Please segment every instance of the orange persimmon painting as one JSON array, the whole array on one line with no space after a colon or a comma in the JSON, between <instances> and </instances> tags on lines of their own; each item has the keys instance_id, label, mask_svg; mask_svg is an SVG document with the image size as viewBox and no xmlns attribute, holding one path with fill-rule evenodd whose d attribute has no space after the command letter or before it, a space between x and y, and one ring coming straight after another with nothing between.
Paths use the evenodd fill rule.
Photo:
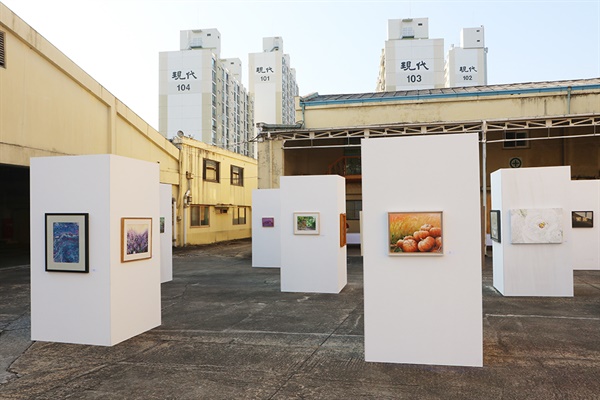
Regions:
<instances>
[{"instance_id":1,"label":"orange persimmon painting","mask_svg":"<svg viewBox=\"0 0 600 400\"><path fill-rule=\"evenodd\" d=\"M442 237L442 211L436 212L388 212L388 224L389 234L388 249L389 255L443 255Z\"/></svg>"}]
</instances>

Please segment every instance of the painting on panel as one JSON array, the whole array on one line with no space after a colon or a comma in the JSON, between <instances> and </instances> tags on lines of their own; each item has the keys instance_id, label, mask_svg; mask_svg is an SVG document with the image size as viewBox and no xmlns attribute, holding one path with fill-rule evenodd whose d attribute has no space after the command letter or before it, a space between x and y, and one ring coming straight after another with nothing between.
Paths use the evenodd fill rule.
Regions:
<instances>
[{"instance_id":1,"label":"painting on panel","mask_svg":"<svg viewBox=\"0 0 600 400\"><path fill-rule=\"evenodd\" d=\"M490 235L491 239L495 241L500 243L501 241L501 227L500 210L491 210L490 215Z\"/></svg>"},{"instance_id":2,"label":"painting on panel","mask_svg":"<svg viewBox=\"0 0 600 400\"><path fill-rule=\"evenodd\" d=\"M269 228L273 228L274 226L274 217L262 217L262 227Z\"/></svg>"},{"instance_id":3,"label":"painting on panel","mask_svg":"<svg viewBox=\"0 0 600 400\"><path fill-rule=\"evenodd\" d=\"M85 213L81 214L57 214L45 213L46 239L46 271L57 272L89 272L88 241L88 224L89 214Z\"/></svg>"},{"instance_id":4,"label":"painting on panel","mask_svg":"<svg viewBox=\"0 0 600 400\"><path fill-rule=\"evenodd\" d=\"M511 243L516 244L535 244L562 243L563 239L563 210L560 208L550 208L546 209L510 209L511 233Z\"/></svg>"},{"instance_id":5,"label":"painting on panel","mask_svg":"<svg viewBox=\"0 0 600 400\"><path fill-rule=\"evenodd\" d=\"M572 211L572 228L593 228L593 211Z\"/></svg>"},{"instance_id":6,"label":"painting on panel","mask_svg":"<svg viewBox=\"0 0 600 400\"><path fill-rule=\"evenodd\" d=\"M442 218L443 214L440 210L433 212L388 212L388 254L392 256L425 255L443 255L443 250L442 244L443 230Z\"/></svg>"},{"instance_id":7,"label":"painting on panel","mask_svg":"<svg viewBox=\"0 0 600 400\"><path fill-rule=\"evenodd\" d=\"M344 213L340 214L340 247L342 247L346 246L347 242L347 228L348 228L346 215L347 214Z\"/></svg>"},{"instance_id":8,"label":"painting on panel","mask_svg":"<svg viewBox=\"0 0 600 400\"><path fill-rule=\"evenodd\" d=\"M121 218L121 262L127 262L152 258L152 218Z\"/></svg>"},{"instance_id":9,"label":"painting on panel","mask_svg":"<svg viewBox=\"0 0 600 400\"><path fill-rule=\"evenodd\" d=\"M295 212L294 215L294 234L299 235L320 235L320 216L318 212Z\"/></svg>"},{"instance_id":10,"label":"painting on panel","mask_svg":"<svg viewBox=\"0 0 600 400\"><path fill-rule=\"evenodd\" d=\"M159 224L159 231L160 233L164 233L165 231L165 217L160 217Z\"/></svg>"}]
</instances>

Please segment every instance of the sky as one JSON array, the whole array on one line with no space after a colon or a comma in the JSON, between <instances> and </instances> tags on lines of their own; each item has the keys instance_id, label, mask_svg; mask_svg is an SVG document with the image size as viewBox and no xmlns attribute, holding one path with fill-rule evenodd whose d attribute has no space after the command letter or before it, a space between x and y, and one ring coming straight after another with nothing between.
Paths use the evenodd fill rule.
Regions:
<instances>
[{"instance_id":1,"label":"sky","mask_svg":"<svg viewBox=\"0 0 600 400\"><path fill-rule=\"evenodd\" d=\"M461 29L483 26L488 57L488 84L498 84L600 78L600 0L571 0L561 1L519 0L435 1L417 0L407 1L351 0L298 1L114 0L0 0L5 5L154 128L158 129L158 52L179 50L179 34L181 30L215 28L221 33L221 57L242 59L242 82L248 89L248 53L262 52L262 38L277 36L283 37L283 49L290 57L292 67L296 69L300 95L316 92L320 94L362 93L375 91L381 52L387 39L388 19L429 18L429 38L444 38L446 53L452 44L459 46Z\"/></svg>"}]
</instances>

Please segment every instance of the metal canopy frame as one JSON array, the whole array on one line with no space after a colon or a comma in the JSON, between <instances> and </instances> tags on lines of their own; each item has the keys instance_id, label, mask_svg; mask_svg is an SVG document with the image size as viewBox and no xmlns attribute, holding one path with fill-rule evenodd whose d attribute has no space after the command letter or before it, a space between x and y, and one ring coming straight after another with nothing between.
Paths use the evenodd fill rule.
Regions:
<instances>
[{"instance_id":1,"label":"metal canopy frame","mask_svg":"<svg viewBox=\"0 0 600 400\"><path fill-rule=\"evenodd\" d=\"M513 131L560 128L600 127L600 114L587 114L585 115L570 115L550 117L539 117L516 119L506 119L454 122L410 124L406 123L379 125L372 125L361 127L349 127L322 129L267 130L263 128L258 136L258 140L271 140L276 138L284 141L284 149L298 149L315 147L338 147L355 146L350 143L346 144L332 145L325 143L321 146L320 141L327 139L355 139L402 136L411 135L447 134L456 133L486 133ZM598 136L600 133L595 128L593 134L577 135L551 136L540 138L529 138L523 140L533 140L575 137ZM487 141L487 143L503 142L499 140ZM484 143L484 137L479 139ZM304 144L307 140L310 144Z\"/></svg>"},{"instance_id":2,"label":"metal canopy frame","mask_svg":"<svg viewBox=\"0 0 600 400\"><path fill-rule=\"evenodd\" d=\"M487 228L487 144L514 141L514 139L503 139L488 140L488 134L511 131L536 130L547 129L547 136L523 138L518 141L561 139L567 139L600 136L600 114L581 114L579 115L567 115L548 117L540 117L473 121L411 124L405 123L338 128L322 129L292 130L260 129L258 140L270 140L279 139L284 141L282 150L341 147L360 147L360 143L351 143L351 139L443 134L455 134L478 133L482 149L482 183L483 235ZM584 127L594 127L593 132L586 134L562 135L550 135L551 129L566 128L581 128ZM331 139L341 139L347 141L338 143L331 144Z\"/></svg>"}]
</instances>

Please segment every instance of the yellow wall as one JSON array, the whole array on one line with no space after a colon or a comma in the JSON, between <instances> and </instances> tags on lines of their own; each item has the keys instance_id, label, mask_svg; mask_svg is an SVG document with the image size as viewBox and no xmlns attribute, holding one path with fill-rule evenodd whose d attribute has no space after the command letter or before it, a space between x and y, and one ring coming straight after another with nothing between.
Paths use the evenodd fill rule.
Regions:
<instances>
[{"instance_id":1,"label":"yellow wall","mask_svg":"<svg viewBox=\"0 0 600 400\"><path fill-rule=\"evenodd\" d=\"M424 123L467 121L475 121L510 118L516 119L540 117L557 115L598 113L600 101L600 91L596 90L572 91L570 95L567 91L554 92L550 91L520 94L503 94L499 91L494 96L481 96L453 97L432 99L425 97L419 100L385 101L366 101L362 103L315 105L307 103L303 113L297 97L296 120L304 120L306 129L365 126L379 124Z\"/></svg>"},{"instance_id":2,"label":"yellow wall","mask_svg":"<svg viewBox=\"0 0 600 400\"><path fill-rule=\"evenodd\" d=\"M185 244L201 244L251 237L251 218L252 190L257 189L257 163L255 159L224 150L192 139L183 137L173 140L181 150L181 197L177 200L178 205L186 203L183 196L188 190L191 197L188 201L190 205L201 205L210 206L210 226L192 227L190 222L191 218L190 208L186 206L178 206L178 218L185 222L185 226L181 224L178 236L186 238ZM219 182L205 181L203 173L204 159L208 159L219 162ZM243 168L243 186L231 185L231 165ZM233 212L238 207L246 207L246 224L233 225ZM225 213L219 212L226 209Z\"/></svg>"},{"instance_id":3,"label":"yellow wall","mask_svg":"<svg viewBox=\"0 0 600 400\"><path fill-rule=\"evenodd\" d=\"M0 28L5 34L6 68L0 68L0 163L12 165L28 166L30 157L62 155L74 155L111 153L153 162L161 162L161 182L178 184L178 149L148 125L103 87L0 2Z\"/></svg>"},{"instance_id":4,"label":"yellow wall","mask_svg":"<svg viewBox=\"0 0 600 400\"><path fill-rule=\"evenodd\" d=\"M177 205L177 216L175 223L176 245L183 245L184 225L187 230L187 245L251 237L251 192L257 185L256 160L186 138L179 140L182 151L149 125L5 6L0 2L0 31L5 33L6 68L0 68L0 164L29 167L31 157L96 154L115 154L160 164L160 181L173 185L173 196ZM184 212L183 195L189 187L192 194L193 204L211 205L211 227L189 229L189 213ZM205 156L221 162L221 184L202 181L202 160ZM245 185L241 187L229 185L230 164L244 168ZM248 206L247 223L243 225L232 225L233 209L237 206ZM215 214L214 204L231 204L227 214ZM186 172L191 172L194 178L186 180Z\"/></svg>"}]
</instances>

